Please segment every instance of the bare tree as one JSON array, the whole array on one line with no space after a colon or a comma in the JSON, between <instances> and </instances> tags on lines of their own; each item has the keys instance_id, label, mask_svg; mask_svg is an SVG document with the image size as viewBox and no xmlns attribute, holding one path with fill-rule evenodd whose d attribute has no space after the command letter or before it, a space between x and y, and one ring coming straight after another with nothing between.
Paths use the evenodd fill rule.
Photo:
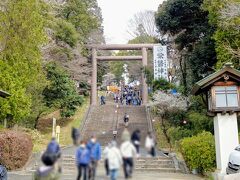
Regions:
<instances>
[{"instance_id":1,"label":"bare tree","mask_svg":"<svg viewBox=\"0 0 240 180\"><path fill-rule=\"evenodd\" d=\"M128 30L127 31L132 38L134 38L138 37L142 35L147 35L151 37L158 37L159 35L157 31L156 25L155 22L155 15L154 11L143 11L145 12L140 12L134 15L134 16L129 22L128 26Z\"/></svg>"},{"instance_id":2,"label":"bare tree","mask_svg":"<svg viewBox=\"0 0 240 180\"><path fill-rule=\"evenodd\" d=\"M178 95L180 96L178 96L158 91L153 96L153 100L154 101L150 102L150 106L155 107L157 111L157 113L160 117L160 120L161 128L170 146L170 152L172 148L170 138L168 134L168 130L170 127L168 124L167 116L173 112L177 110L181 110L186 111L188 106L188 98Z\"/></svg>"},{"instance_id":3,"label":"bare tree","mask_svg":"<svg viewBox=\"0 0 240 180\"><path fill-rule=\"evenodd\" d=\"M220 22L219 20L221 28L226 29L231 28L238 32L240 31L240 23L239 25L240 17L240 2L234 1L236 2L232 1L226 4L225 8L223 8L220 12ZM233 48L233 47L230 42L226 41L225 40L224 45L225 49L235 57L238 58L240 58L240 48L237 40L234 40L232 44L234 44L235 48Z\"/></svg>"},{"instance_id":4,"label":"bare tree","mask_svg":"<svg viewBox=\"0 0 240 180\"><path fill-rule=\"evenodd\" d=\"M224 9L222 9L220 13L221 25L223 27L227 27L232 26L237 30L239 31L240 29L240 24L238 23L234 23L232 21L237 18L240 19L240 3L238 2L229 2ZM230 23L231 21L232 23Z\"/></svg>"}]
</instances>

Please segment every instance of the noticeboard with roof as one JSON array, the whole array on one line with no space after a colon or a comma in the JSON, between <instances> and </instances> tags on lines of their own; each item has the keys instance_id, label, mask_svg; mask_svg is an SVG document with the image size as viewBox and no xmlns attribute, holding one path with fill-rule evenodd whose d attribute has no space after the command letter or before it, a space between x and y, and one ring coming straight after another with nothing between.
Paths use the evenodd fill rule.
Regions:
<instances>
[{"instance_id":1,"label":"noticeboard with roof","mask_svg":"<svg viewBox=\"0 0 240 180\"><path fill-rule=\"evenodd\" d=\"M220 112L240 112L239 92L240 88L240 71L236 70L232 65L231 63L227 63L222 69L212 74L201 80L195 84L192 90L192 94L194 95L205 94L207 95L208 103L208 111L211 112L215 113Z\"/></svg>"}]
</instances>

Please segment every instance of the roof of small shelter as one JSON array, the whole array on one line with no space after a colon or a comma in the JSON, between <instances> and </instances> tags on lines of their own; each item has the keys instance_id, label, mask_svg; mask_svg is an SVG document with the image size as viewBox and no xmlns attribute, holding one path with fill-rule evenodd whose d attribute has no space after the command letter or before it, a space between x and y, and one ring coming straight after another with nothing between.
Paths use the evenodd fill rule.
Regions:
<instances>
[{"instance_id":1,"label":"roof of small shelter","mask_svg":"<svg viewBox=\"0 0 240 180\"><path fill-rule=\"evenodd\" d=\"M2 90L0 90L0 97L6 98L6 97L10 96L10 94Z\"/></svg>"},{"instance_id":2,"label":"roof of small shelter","mask_svg":"<svg viewBox=\"0 0 240 180\"><path fill-rule=\"evenodd\" d=\"M229 75L232 80L233 78L236 82L240 82L240 71L236 69L232 66L232 63L226 63L224 67L220 70L219 70L212 74L199 81L196 83L195 84L191 92L191 94L196 95L200 94L205 91L209 89L213 84L222 78L223 78L224 73L225 74Z\"/></svg>"}]
</instances>

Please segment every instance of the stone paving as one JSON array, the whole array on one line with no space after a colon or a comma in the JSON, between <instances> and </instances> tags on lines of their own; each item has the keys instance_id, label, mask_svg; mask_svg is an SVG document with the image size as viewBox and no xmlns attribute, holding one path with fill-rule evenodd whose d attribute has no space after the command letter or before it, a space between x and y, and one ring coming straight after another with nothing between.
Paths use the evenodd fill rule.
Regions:
<instances>
[{"instance_id":1,"label":"stone paving","mask_svg":"<svg viewBox=\"0 0 240 180\"><path fill-rule=\"evenodd\" d=\"M142 173L138 172L133 174L133 178L130 180L201 180L205 179L198 176L186 174L168 173L144 172ZM32 180L32 178L31 174L25 174L25 175L22 173L19 174L11 173L7 176L9 176L8 180ZM71 174L73 175L63 175L61 178L61 180L75 180L76 178L76 174ZM99 171L96 180L108 180L109 178L105 176L103 171ZM124 180L122 173L122 171L121 170L118 180ZM21 174L23 175L20 175Z\"/></svg>"}]
</instances>

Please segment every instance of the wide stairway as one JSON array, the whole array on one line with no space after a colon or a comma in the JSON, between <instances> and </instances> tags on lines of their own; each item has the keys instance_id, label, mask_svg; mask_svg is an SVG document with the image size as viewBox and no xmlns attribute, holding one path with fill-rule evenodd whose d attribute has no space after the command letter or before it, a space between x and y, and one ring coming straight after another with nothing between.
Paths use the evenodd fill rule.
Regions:
<instances>
[{"instance_id":1,"label":"wide stairway","mask_svg":"<svg viewBox=\"0 0 240 180\"><path fill-rule=\"evenodd\" d=\"M103 148L113 139L113 131L117 131L116 139L119 146L121 143L121 134L124 129L124 125L123 118L126 112L129 116L129 122L128 129L131 133L138 128L141 132L141 157L136 159L135 170L140 173L146 172L167 173L176 173L181 171L176 169L173 159L164 155L164 154L158 151L158 156L154 158L148 157L147 156L146 150L144 150L144 144L145 138L147 134L148 128L147 115L145 106L118 106L114 104L110 104L112 105L92 106L90 109L82 128L82 139L87 140L94 134L98 137L98 140L101 144ZM63 155L62 163L64 174L70 174L76 172L75 161L74 155ZM103 160L100 160L100 170L104 175L103 164Z\"/></svg>"},{"instance_id":2,"label":"wide stairway","mask_svg":"<svg viewBox=\"0 0 240 180\"><path fill-rule=\"evenodd\" d=\"M102 150L113 138L113 131L117 131L116 139L119 146L121 143L121 134L124 129L124 125L123 118L126 112L129 116L129 122L128 129L131 133L138 128L141 132L141 157L137 158L135 162L135 168L134 179L142 180L161 179L158 177L162 176L171 177L170 179L175 179L172 177L180 177L177 179L187 179L178 167L174 161L174 159L165 155L161 151L157 151L157 157L152 158L147 156L147 152L144 149L144 142L149 128L149 124L147 118L146 106L118 106L112 102L107 105L97 106L92 106L89 111L85 121L82 127L82 139L87 140L94 134L98 137L98 141L102 144ZM74 154L69 154L69 152L62 156L62 167L64 175L70 179L77 171L75 164L75 158ZM105 175L104 167L104 163L103 159L99 162L98 175L98 179L108 179ZM124 179L123 174L121 169L120 179Z\"/></svg>"},{"instance_id":3,"label":"wide stairway","mask_svg":"<svg viewBox=\"0 0 240 180\"><path fill-rule=\"evenodd\" d=\"M103 146L107 145L113 138L113 131L117 131L117 142L120 143L121 141L121 136L123 129L124 131L124 126L123 117L126 112L129 116L129 123L128 130L129 130L131 134L134 130L139 129L141 132L142 139L142 143L143 145L148 129L148 124L147 122L145 106L126 106L108 105L105 105L101 106L92 106L90 110L89 114L83 126L82 132L83 138L84 140L88 140L93 134L97 136L99 141Z\"/></svg>"}]
</instances>

